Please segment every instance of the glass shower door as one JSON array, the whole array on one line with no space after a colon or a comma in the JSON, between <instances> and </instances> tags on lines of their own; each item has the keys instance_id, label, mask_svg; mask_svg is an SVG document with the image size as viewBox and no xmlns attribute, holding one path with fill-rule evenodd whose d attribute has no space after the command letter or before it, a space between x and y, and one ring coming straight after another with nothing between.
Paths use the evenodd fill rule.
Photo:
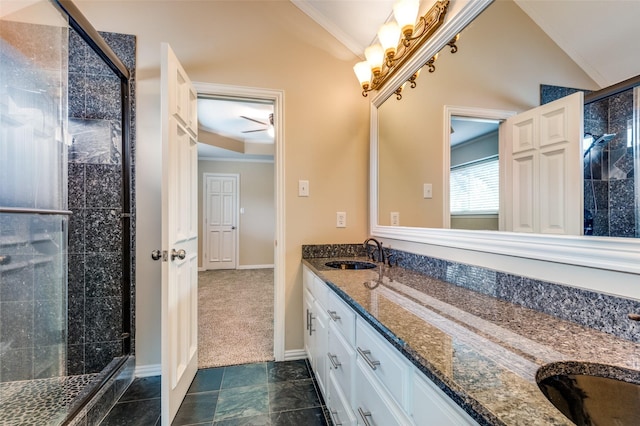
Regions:
<instances>
[{"instance_id":1,"label":"glass shower door","mask_svg":"<svg viewBox=\"0 0 640 426\"><path fill-rule=\"evenodd\" d=\"M48 2L21 2L3 1L0 25L0 402L0 414L3 424L58 424L65 418L68 407L68 384L64 379L67 374L67 235L68 225L67 196L67 87L68 35L67 20Z\"/></svg>"}]
</instances>

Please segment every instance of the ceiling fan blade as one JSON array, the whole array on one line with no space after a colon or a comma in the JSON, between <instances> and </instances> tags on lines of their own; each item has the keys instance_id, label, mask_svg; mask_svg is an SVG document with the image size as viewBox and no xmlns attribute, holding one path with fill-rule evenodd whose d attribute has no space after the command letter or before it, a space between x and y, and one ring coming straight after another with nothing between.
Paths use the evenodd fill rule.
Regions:
<instances>
[{"instance_id":1,"label":"ceiling fan blade","mask_svg":"<svg viewBox=\"0 0 640 426\"><path fill-rule=\"evenodd\" d=\"M258 123L264 125L268 125L268 123L258 120L249 117L243 116L239 116L242 118Z\"/></svg>"},{"instance_id":2,"label":"ceiling fan blade","mask_svg":"<svg viewBox=\"0 0 640 426\"><path fill-rule=\"evenodd\" d=\"M258 132L265 131L268 129L260 129L256 130L243 131L240 133L245 133Z\"/></svg>"}]
</instances>

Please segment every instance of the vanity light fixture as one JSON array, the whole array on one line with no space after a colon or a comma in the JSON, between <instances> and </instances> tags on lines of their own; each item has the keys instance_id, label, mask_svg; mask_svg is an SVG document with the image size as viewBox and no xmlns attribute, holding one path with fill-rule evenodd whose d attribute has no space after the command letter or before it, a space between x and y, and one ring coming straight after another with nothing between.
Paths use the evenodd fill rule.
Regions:
<instances>
[{"instance_id":1,"label":"vanity light fixture","mask_svg":"<svg viewBox=\"0 0 640 426\"><path fill-rule=\"evenodd\" d=\"M377 33L380 44L372 45L365 50L366 61L360 62L354 66L354 70L363 90L362 94L365 98L369 91L380 89L389 78L411 57L412 53L426 41L442 24L449 4L449 0L438 0L425 15L419 17L419 0L400 0L392 7L395 20L384 24ZM435 69L433 63L436 59L437 55L426 63L432 73ZM455 45L457 37L449 43L453 52ZM415 79L417 75L409 80L411 87L415 87ZM403 89L399 88L396 92L397 96Z\"/></svg>"}]
</instances>

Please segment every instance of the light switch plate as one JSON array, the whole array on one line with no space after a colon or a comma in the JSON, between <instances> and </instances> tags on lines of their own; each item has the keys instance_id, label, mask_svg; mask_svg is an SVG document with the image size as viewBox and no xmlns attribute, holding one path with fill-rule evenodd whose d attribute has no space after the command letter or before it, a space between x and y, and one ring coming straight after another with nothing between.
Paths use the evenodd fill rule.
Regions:
<instances>
[{"instance_id":1,"label":"light switch plate","mask_svg":"<svg viewBox=\"0 0 640 426\"><path fill-rule=\"evenodd\" d=\"M308 197L309 195L309 181L307 180L299 180L299 197Z\"/></svg>"},{"instance_id":2,"label":"light switch plate","mask_svg":"<svg viewBox=\"0 0 640 426\"><path fill-rule=\"evenodd\" d=\"M346 212L337 212L336 215L336 221L337 219L336 226L338 228L346 228Z\"/></svg>"},{"instance_id":3,"label":"light switch plate","mask_svg":"<svg viewBox=\"0 0 640 426\"><path fill-rule=\"evenodd\" d=\"M432 190L432 184L430 183L425 183L423 187L423 197L426 199L431 199L433 195Z\"/></svg>"}]
</instances>

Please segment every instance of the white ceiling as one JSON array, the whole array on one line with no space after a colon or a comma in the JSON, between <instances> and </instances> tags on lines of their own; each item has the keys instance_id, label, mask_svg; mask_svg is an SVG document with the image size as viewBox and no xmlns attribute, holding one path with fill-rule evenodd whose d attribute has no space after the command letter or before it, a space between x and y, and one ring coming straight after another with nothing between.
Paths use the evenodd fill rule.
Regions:
<instances>
[{"instance_id":1,"label":"white ceiling","mask_svg":"<svg viewBox=\"0 0 640 426\"><path fill-rule=\"evenodd\" d=\"M640 27L637 22L640 15L640 0L513 0L602 88L640 74L640 44L638 40L640 33ZM378 29L390 17L394 0L290 0L298 7L332 34L357 55L362 56L364 49L374 41Z\"/></svg>"}]
</instances>

